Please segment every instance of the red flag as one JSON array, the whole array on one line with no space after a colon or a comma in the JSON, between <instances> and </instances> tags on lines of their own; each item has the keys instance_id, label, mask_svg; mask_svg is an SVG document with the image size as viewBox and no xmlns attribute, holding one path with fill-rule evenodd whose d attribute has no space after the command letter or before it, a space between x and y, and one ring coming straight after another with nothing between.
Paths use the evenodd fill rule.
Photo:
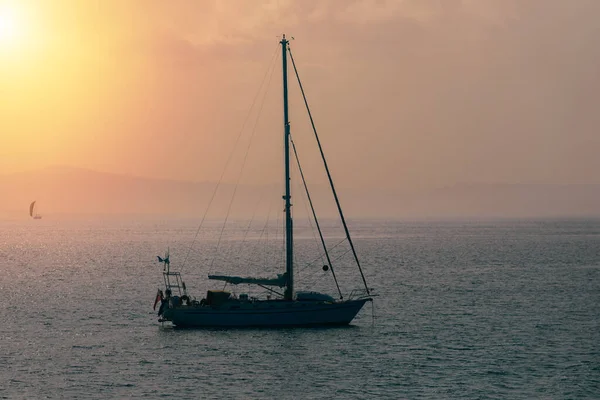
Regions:
<instances>
[{"instance_id":1,"label":"red flag","mask_svg":"<svg viewBox=\"0 0 600 400\"><path fill-rule=\"evenodd\" d=\"M154 311L156 308L157 304L161 301L163 297L162 292L159 288L157 292L157 293L153 307Z\"/></svg>"}]
</instances>

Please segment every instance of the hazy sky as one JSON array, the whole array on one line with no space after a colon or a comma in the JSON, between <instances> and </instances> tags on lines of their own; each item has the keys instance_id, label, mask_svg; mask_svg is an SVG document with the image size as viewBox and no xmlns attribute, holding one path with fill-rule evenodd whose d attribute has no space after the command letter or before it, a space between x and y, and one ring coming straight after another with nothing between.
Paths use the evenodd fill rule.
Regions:
<instances>
[{"instance_id":1,"label":"hazy sky","mask_svg":"<svg viewBox=\"0 0 600 400\"><path fill-rule=\"evenodd\" d=\"M60 164L142 176L196 180L217 180L260 85L267 72L281 32L296 37L291 44L337 184L349 187L388 187L400 189L443 186L463 182L558 183L600 183L600 23L600 0L433 0L163 1L120 1L0 0L0 174ZM280 179L281 124L281 70L276 64L247 161L248 173L263 182ZM297 141L310 174L317 155L309 151L309 126L296 88L292 89L291 129ZM254 125L253 113L238 146L241 159Z\"/></svg>"}]
</instances>

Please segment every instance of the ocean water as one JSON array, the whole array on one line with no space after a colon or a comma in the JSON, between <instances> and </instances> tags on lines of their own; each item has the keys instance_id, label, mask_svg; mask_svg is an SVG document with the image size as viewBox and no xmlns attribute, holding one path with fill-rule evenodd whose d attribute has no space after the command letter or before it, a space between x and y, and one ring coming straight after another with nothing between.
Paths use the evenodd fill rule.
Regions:
<instances>
[{"instance_id":1,"label":"ocean water","mask_svg":"<svg viewBox=\"0 0 600 400\"><path fill-rule=\"evenodd\" d=\"M162 279L160 265L154 260L169 247L173 269L181 269L191 293L200 299L207 288L222 288L205 280L208 272L266 275L280 271L282 238L258 226L236 221L219 242L220 229L216 222L200 232L192 251L187 250L195 236L198 221L143 220L66 220L50 219L0 222L0 287L3 299L0 315L0 398L169 398L184 399L207 398L300 399L308 398L511 399L600 399L600 220L412 221L350 221L368 283L376 295L373 309L368 303L350 327L307 329L180 330L159 324L151 305ZM297 245L298 288L313 288L336 294L330 273L321 271L322 262L310 229L299 225ZM334 265L345 294L362 284L340 234L335 232L329 240L334 247Z\"/></svg>"}]
</instances>

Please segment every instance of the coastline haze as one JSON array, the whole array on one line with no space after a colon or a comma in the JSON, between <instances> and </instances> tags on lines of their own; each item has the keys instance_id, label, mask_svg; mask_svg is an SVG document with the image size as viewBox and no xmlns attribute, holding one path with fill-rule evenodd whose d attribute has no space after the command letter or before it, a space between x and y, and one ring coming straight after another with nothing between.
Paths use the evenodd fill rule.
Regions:
<instances>
[{"instance_id":1,"label":"coastline haze","mask_svg":"<svg viewBox=\"0 0 600 400\"><path fill-rule=\"evenodd\" d=\"M28 218L27 212L30 201L37 200L42 214L51 219L63 218L69 215L117 215L132 214L200 218L206 210L211 196L216 193L207 215L213 218L222 218L227 214L230 201L229 216L237 218L266 218L274 212L281 211L277 202L284 190L280 184L250 184L243 182L236 187L234 182L223 182L215 193L216 182L200 182L164 180L128 176L67 167L54 167L36 171L0 175L0 215L14 219ZM346 215L351 218L390 218L394 219L429 218L595 217L600 216L600 185L504 184L459 184L430 190L401 191L392 189L357 189L340 186L338 189ZM333 217L337 215L333 199L326 184L308 184L318 216ZM293 187L294 215L298 218L306 218L308 209L303 189L296 182Z\"/></svg>"}]
</instances>

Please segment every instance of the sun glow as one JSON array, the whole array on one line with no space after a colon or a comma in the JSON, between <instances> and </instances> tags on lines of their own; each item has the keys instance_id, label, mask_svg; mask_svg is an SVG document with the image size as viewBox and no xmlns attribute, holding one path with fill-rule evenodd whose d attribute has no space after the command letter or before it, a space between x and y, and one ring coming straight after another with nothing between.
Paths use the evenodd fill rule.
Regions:
<instances>
[{"instance_id":1,"label":"sun glow","mask_svg":"<svg viewBox=\"0 0 600 400\"><path fill-rule=\"evenodd\" d=\"M17 8L13 7L6 3L0 3L0 47L8 47L17 46L20 38L23 32L22 29L23 28L19 13Z\"/></svg>"},{"instance_id":2,"label":"sun glow","mask_svg":"<svg viewBox=\"0 0 600 400\"><path fill-rule=\"evenodd\" d=\"M0 43L8 43L14 39L17 35L17 24L15 20L14 13L8 7L0 8Z\"/></svg>"}]
</instances>

